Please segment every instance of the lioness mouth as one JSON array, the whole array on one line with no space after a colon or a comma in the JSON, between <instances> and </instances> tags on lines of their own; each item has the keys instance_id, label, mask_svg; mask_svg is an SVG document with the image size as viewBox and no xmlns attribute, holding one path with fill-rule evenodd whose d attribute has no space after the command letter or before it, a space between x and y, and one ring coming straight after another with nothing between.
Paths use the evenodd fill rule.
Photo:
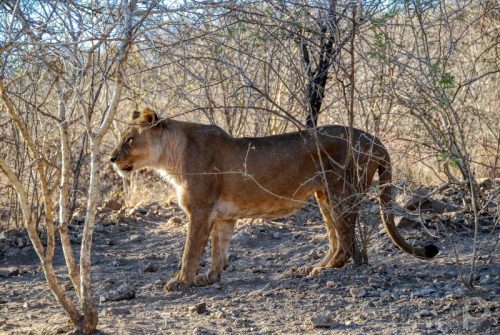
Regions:
<instances>
[{"instance_id":1,"label":"lioness mouth","mask_svg":"<svg viewBox=\"0 0 500 335\"><path fill-rule=\"evenodd\" d=\"M129 167L121 168L121 170L129 172L132 171L133 167L134 166L127 166Z\"/></svg>"}]
</instances>

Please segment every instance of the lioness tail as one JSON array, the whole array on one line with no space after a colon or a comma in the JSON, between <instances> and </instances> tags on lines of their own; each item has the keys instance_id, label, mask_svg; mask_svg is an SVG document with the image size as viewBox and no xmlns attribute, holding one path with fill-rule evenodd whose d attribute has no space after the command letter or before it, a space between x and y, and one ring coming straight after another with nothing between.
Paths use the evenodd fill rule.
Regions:
<instances>
[{"instance_id":1,"label":"lioness tail","mask_svg":"<svg viewBox=\"0 0 500 335\"><path fill-rule=\"evenodd\" d=\"M439 248L433 244L429 244L423 247L415 247L409 244L398 231L394 222L394 216L392 210L392 176L390 159L387 151L385 157L383 157L378 169L379 178L381 190L380 199L380 208L382 220L386 230L392 240L399 248L412 255L419 258L428 259L432 258L439 253Z\"/></svg>"}]
</instances>

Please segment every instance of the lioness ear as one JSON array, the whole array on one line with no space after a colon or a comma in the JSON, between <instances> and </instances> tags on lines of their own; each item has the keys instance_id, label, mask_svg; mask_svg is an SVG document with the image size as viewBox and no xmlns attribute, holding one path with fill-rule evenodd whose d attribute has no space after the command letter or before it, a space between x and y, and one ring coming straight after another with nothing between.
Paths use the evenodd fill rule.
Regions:
<instances>
[{"instance_id":1,"label":"lioness ear","mask_svg":"<svg viewBox=\"0 0 500 335\"><path fill-rule=\"evenodd\" d=\"M136 110L135 109L132 113L131 118L131 120L137 120L135 119L139 118L140 114L140 112Z\"/></svg>"},{"instance_id":2,"label":"lioness ear","mask_svg":"<svg viewBox=\"0 0 500 335\"><path fill-rule=\"evenodd\" d=\"M143 124L147 124L156 122L159 119L157 115L151 108L147 107L142 111L142 112L140 116L140 122Z\"/></svg>"}]
</instances>

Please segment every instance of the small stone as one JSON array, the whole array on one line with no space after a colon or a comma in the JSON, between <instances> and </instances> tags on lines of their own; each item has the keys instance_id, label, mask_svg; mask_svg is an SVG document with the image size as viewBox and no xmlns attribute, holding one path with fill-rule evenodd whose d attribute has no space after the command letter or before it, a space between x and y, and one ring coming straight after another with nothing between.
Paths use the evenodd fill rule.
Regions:
<instances>
[{"instance_id":1,"label":"small stone","mask_svg":"<svg viewBox=\"0 0 500 335\"><path fill-rule=\"evenodd\" d=\"M327 281L326 283L326 287L330 288L334 288L335 286L335 282L333 281Z\"/></svg>"},{"instance_id":2,"label":"small stone","mask_svg":"<svg viewBox=\"0 0 500 335\"><path fill-rule=\"evenodd\" d=\"M487 274L485 275L481 275L479 282L479 283L485 285L483 284L487 284L490 280L491 276Z\"/></svg>"},{"instance_id":3,"label":"small stone","mask_svg":"<svg viewBox=\"0 0 500 335\"><path fill-rule=\"evenodd\" d=\"M25 303L24 301L23 308L25 308L26 309L31 307L31 304L30 303L26 301Z\"/></svg>"},{"instance_id":4,"label":"small stone","mask_svg":"<svg viewBox=\"0 0 500 335\"><path fill-rule=\"evenodd\" d=\"M469 314L465 314L463 320L463 325L464 329L475 333L478 332L483 332L485 331L491 326L492 322L492 318L489 316L478 317L474 317Z\"/></svg>"},{"instance_id":5,"label":"small stone","mask_svg":"<svg viewBox=\"0 0 500 335\"><path fill-rule=\"evenodd\" d=\"M8 268L4 268L0 269L0 278L6 278L16 276L18 276L20 272L19 268L15 267L6 267Z\"/></svg>"},{"instance_id":6,"label":"small stone","mask_svg":"<svg viewBox=\"0 0 500 335\"><path fill-rule=\"evenodd\" d=\"M2 325L6 324L7 321L4 319L0 319L0 326L4 326Z\"/></svg>"},{"instance_id":7,"label":"small stone","mask_svg":"<svg viewBox=\"0 0 500 335\"><path fill-rule=\"evenodd\" d=\"M234 235L232 240L237 243L240 242L240 243L242 242L244 243L250 240L250 238L249 234L242 230L241 230Z\"/></svg>"},{"instance_id":8,"label":"small stone","mask_svg":"<svg viewBox=\"0 0 500 335\"><path fill-rule=\"evenodd\" d=\"M181 218L177 216L174 216L170 218L167 222L167 224L173 225L177 225L182 224L182 220Z\"/></svg>"},{"instance_id":9,"label":"small stone","mask_svg":"<svg viewBox=\"0 0 500 335\"><path fill-rule=\"evenodd\" d=\"M436 325L435 326L438 331L438 332L446 334L450 333L450 327L444 322L440 323L439 323Z\"/></svg>"},{"instance_id":10,"label":"small stone","mask_svg":"<svg viewBox=\"0 0 500 335\"><path fill-rule=\"evenodd\" d=\"M101 297L100 298L100 302L111 301L115 301L130 300L135 298L136 294L135 289L129 285L127 284L123 284L120 286L115 290L109 292ZM104 298L103 301L101 301L101 298Z\"/></svg>"},{"instance_id":11,"label":"small stone","mask_svg":"<svg viewBox=\"0 0 500 335\"><path fill-rule=\"evenodd\" d=\"M125 308L112 308L107 312L111 315L116 315L114 316L121 315L127 315L131 314L131 311L129 309Z\"/></svg>"},{"instance_id":12,"label":"small stone","mask_svg":"<svg viewBox=\"0 0 500 335\"><path fill-rule=\"evenodd\" d=\"M435 289L428 287L423 289L414 291L411 294L411 298L422 297L426 297L437 291Z\"/></svg>"},{"instance_id":13,"label":"small stone","mask_svg":"<svg viewBox=\"0 0 500 335\"><path fill-rule=\"evenodd\" d=\"M106 201L104 205L104 208L109 209L115 211L117 211L121 209L122 208L122 204L116 200L112 199L110 199Z\"/></svg>"},{"instance_id":14,"label":"small stone","mask_svg":"<svg viewBox=\"0 0 500 335\"><path fill-rule=\"evenodd\" d=\"M425 323L416 323L414 328L417 330L420 330L421 331L426 329L427 328Z\"/></svg>"},{"instance_id":15,"label":"small stone","mask_svg":"<svg viewBox=\"0 0 500 335\"><path fill-rule=\"evenodd\" d=\"M138 234L134 234L129 237L129 242L142 242L143 240L143 236Z\"/></svg>"},{"instance_id":16,"label":"small stone","mask_svg":"<svg viewBox=\"0 0 500 335\"><path fill-rule=\"evenodd\" d=\"M111 262L112 266L116 267L121 266L123 266L127 264L126 260L120 259L116 260L114 260Z\"/></svg>"},{"instance_id":17,"label":"small stone","mask_svg":"<svg viewBox=\"0 0 500 335\"><path fill-rule=\"evenodd\" d=\"M194 313L192 312L196 312L198 314L202 314L207 312L207 307L205 302L202 302L195 305L191 306L190 306L187 308L189 312Z\"/></svg>"},{"instance_id":18,"label":"small stone","mask_svg":"<svg viewBox=\"0 0 500 335\"><path fill-rule=\"evenodd\" d=\"M111 246L115 245L115 241L111 239L106 239L106 245Z\"/></svg>"},{"instance_id":19,"label":"small stone","mask_svg":"<svg viewBox=\"0 0 500 335\"><path fill-rule=\"evenodd\" d=\"M146 272L155 272L157 271L157 267L153 263L149 263L144 267L143 271Z\"/></svg>"},{"instance_id":20,"label":"small stone","mask_svg":"<svg viewBox=\"0 0 500 335\"><path fill-rule=\"evenodd\" d=\"M350 289L350 293L353 298L360 298L365 296L366 294L366 290L362 288L361 288L354 287Z\"/></svg>"},{"instance_id":21,"label":"small stone","mask_svg":"<svg viewBox=\"0 0 500 335\"><path fill-rule=\"evenodd\" d=\"M195 327L192 332L192 335L203 335L204 333L204 332L203 328L199 327Z\"/></svg>"},{"instance_id":22,"label":"small stone","mask_svg":"<svg viewBox=\"0 0 500 335\"><path fill-rule=\"evenodd\" d=\"M420 318L431 316L434 316L435 312L433 313L431 313L433 312L426 309L422 309L424 310L420 310L418 314Z\"/></svg>"},{"instance_id":23,"label":"small stone","mask_svg":"<svg viewBox=\"0 0 500 335\"><path fill-rule=\"evenodd\" d=\"M281 239L281 234L278 232L272 232L271 235L273 239Z\"/></svg>"},{"instance_id":24,"label":"small stone","mask_svg":"<svg viewBox=\"0 0 500 335\"><path fill-rule=\"evenodd\" d=\"M334 320L331 316L317 316L309 318L309 322L313 327L314 328L335 328L339 326L339 323Z\"/></svg>"},{"instance_id":25,"label":"small stone","mask_svg":"<svg viewBox=\"0 0 500 335\"><path fill-rule=\"evenodd\" d=\"M380 297L383 298L387 298L392 296L390 292L386 290L382 291L379 294Z\"/></svg>"},{"instance_id":26,"label":"small stone","mask_svg":"<svg viewBox=\"0 0 500 335\"><path fill-rule=\"evenodd\" d=\"M139 214L144 215L148 213L148 209L143 207L135 207L134 209L134 213L135 213Z\"/></svg>"},{"instance_id":27,"label":"small stone","mask_svg":"<svg viewBox=\"0 0 500 335\"><path fill-rule=\"evenodd\" d=\"M370 277L368 280L368 284L372 287L375 288L384 286L383 285L383 280L379 278L375 277Z\"/></svg>"}]
</instances>

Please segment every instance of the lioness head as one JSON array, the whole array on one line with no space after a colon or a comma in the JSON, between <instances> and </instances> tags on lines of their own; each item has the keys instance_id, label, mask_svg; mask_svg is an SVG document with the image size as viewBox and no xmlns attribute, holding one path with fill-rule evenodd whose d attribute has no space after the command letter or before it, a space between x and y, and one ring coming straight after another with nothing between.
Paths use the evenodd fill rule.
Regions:
<instances>
[{"instance_id":1,"label":"lioness head","mask_svg":"<svg viewBox=\"0 0 500 335\"><path fill-rule=\"evenodd\" d=\"M141 112L135 110L132 114L130 124L126 130L122 133L120 141L118 145L111 154L110 160L118 173L123 177L127 175L132 171L147 166L152 166L156 165L161 153L158 144L162 136L162 126L156 113L151 108L146 108Z\"/></svg>"}]
</instances>

